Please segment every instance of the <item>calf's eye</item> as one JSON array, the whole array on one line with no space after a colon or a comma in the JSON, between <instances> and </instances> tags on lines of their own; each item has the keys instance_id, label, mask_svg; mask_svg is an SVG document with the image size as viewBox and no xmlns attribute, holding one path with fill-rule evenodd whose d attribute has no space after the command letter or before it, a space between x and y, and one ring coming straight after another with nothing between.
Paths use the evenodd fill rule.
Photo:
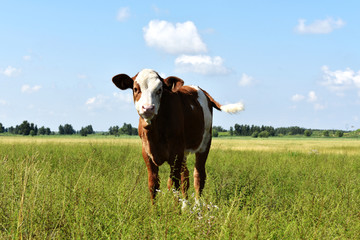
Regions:
<instances>
[{"instance_id":1,"label":"calf's eye","mask_svg":"<svg viewBox=\"0 0 360 240\"><path fill-rule=\"evenodd\" d=\"M159 95L161 94L162 90L163 89L158 89L160 90L157 90L156 94Z\"/></svg>"}]
</instances>

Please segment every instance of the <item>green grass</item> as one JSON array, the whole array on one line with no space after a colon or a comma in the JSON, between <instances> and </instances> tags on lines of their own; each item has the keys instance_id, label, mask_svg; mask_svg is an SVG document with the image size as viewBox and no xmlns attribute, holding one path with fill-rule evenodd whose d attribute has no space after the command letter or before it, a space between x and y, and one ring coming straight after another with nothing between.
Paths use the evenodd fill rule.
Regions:
<instances>
[{"instance_id":1,"label":"green grass","mask_svg":"<svg viewBox=\"0 0 360 240\"><path fill-rule=\"evenodd\" d=\"M315 140L301 139L282 140L276 139L215 139L207 163L208 178L204 192L202 210L192 210L194 204L192 181L189 200L191 205L188 211L182 213L172 193L165 190L169 169L167 165L161 167L161 191L154 206L151 206L147 186L147 172L141 156L141 144L138 139L100 138L24 138L0 137L0 239L70 239L213 239L358 239L360 230L360 141L319 139ZM194 165L194 156L189 156L188 165L191 173Z\"/></svg>"}]
</instances>

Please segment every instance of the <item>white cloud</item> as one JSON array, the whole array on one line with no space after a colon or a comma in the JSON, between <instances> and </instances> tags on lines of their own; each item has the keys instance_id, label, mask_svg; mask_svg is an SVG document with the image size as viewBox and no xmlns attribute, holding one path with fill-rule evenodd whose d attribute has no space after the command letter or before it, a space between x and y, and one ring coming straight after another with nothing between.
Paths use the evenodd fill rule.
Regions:
<instances>
[{"instance_id":1,"label":"white cloud","mask_svg":"<svg viewBox=\"0 0 360 240\"><path fill-rule=\"evenodd\" d=\"M103 109L112 110L114 105L114 104L119 105L119 101L120 102L128 104L132 103L133 99L131 94L129 93L125 93L119 92L121 93L113 93L112 97L99 94L97 96L89 98L86 100L85 104L89 110L98 109Z\"/></svg>"},{"instance_id":2,"label":"white cloud","mask_svg":"<svg viewBox=\"0 0 360 240\"><path fill-rule=\"evenodd\" d=\"M304 96L299 94L294 94L296 95L293 95L291 99L293 100L291 101L297 102L302 101L305 97Z\"/></svg>"},{"instance_id":3,"label":"white cloud","mask_svg":"<svg viewBox=\"0 0 360 240\"><path fill-rule=\"evenodd\" d=\"M18 75L21 71L21 70L11 66L9 66L4 70L0 70L0 73L4 74L5 76L12 77Z\"/></svg>"},{"instance_id":4,"label":"white cloud","mask_svg":"<svg viewBox=\"0 0 360 240\"><path fill-rule=\"evenodd\" d=\"M248 86L252 84L253 82L253 77L250 76L244 73L243 73L240 82L239 80L239 85L242 86Z\"/></svg>"},{"instance_id":5,"label":"white cloud","mask_svg":"<svg viewBox=\"0 0 360 240\"><path fill-rule=\"evenodd\" d=\"M207 48L205 44L202 40L194 23L189 21L182 23L178 23L174 24L166 21L152 20L147 26L143 28L144 36L147 46L154 47L171 54L191 54L202 53L207 52Z\"/></svg>"},{"instance_id":6,"label":"white cloud","mask_svg":"<svg viewBox=\"0 0 360 240\"><path fill-rule=\"evenodd\" d=\"M96 97L91 97L93 98L89 98L86 102L85 104L87 105L91 105L95 103L96 101Z\"/></svg>"},{"instance_id":7,"label":"white cloud","mask_svg":"<svg viewBox=\"0 0 360 240\"><path fill-rule=\"evenodd\" d=\"M346 24L345 23L342 19L338 18L339 19L335 20L332 18L327 18L323 20L315 20L313 23L306 25L306 20L304 19L300 19L298 20L298 24L295 28L295 32L302 34L326 34L330 33L336 29L338 29L344 26Z\"/></svg>"},{"instance_id":8,"label":"white cloud","mask_svg":"<svg viewBox=\"0 0 360 240\"><path fill-rule=\"evenodd\" d=\"M193 72L205 75L216 74L226 74L230 72L230 70L223 66L223 60L220 56L212 57L205 55L182 55L175 59L175 62L176 70L180 72Z\"/></svg>"},{"instance_id":9,"label":"white cloud","mask_svg":"<svg viewBox=\"0 0 360 240\"><path fill-rule=\"evenodd\" d=\"M32 59L30 55L25 55L24 57L23 55L23 60L28 61L30 61Z\"/></svg>"},{"instance_id":10,"label":"white cloud","mask_svg":"<svg viewBox=\"0 0 360 240\"><path fill-rule=\"evenodd\" d=\"M321 110L325 109L325 106L319 103L315 103L314 106L314 110L318 110L316 111Z\"/></svg>"},{"instance_id":11,"label":"white cloud","mask_svg":"<svg viewBox=\"0 0 360 240\"><path fill-rule=\"evenodd\" d=\"M315 92L314 91L310 91L308 94L308 96L307 101L310 102L316 102L318 98ZM296 94L292 96L291 100L295 102L299 102L305 99L305 96L300 94Z\"/></svg>"},{"instance_id":12,"label":"white cloud","mask_svg":"<svg viewBox=\"0 0 360 240\"><path fill-rule=\"evenodd\" d=\"M157 15L164 14L169 14L169 11L165 9L162 9L154 5L153 4L152 9Z\"/></svg>"},{"instance_id":13,"label":"white cloud","mask_svg":"<svg viewBox=\"0 0 360 240\"><path fill-rule=\"evenodd\" d=\"M7 101L6 101L2 99L0 99L0 105L4 106L8 104Z\"/></svg>"},{"instance_id":14,"label":"white cloud","mask_svg":"<svg viewBox=\"0 0 360 240\"><path fill-rule=\"evenodd\" d=\"M23 85L21 88L21 92L26 93L32 93L37 91L41 89L43 87L39 85L36 85L32 87L29 85Z\"/></svg>"},{"instance_id":15,"label":"white cloud","mask_svg":"<svg viewBox=\"0 0 360 240\"><path fill-rule=\"evenodd\" d=\"M307 102L312 104L314 109L314 110L319 111L317 110L322 110L326 108L326 106L318 102L318 98L315 92L316 91L310 91L307 96ZM304 95L298 94L296 94L292 96L291 100L294 102L299 102L303 101L306 97ZM293 106L290 108L295 109L297 108L297 106Z\"/></svg>"},{"instance_id":16,"label":"white cloud","mask_svg":"<svg viewBox=\"0 0 360 240\"><path fill-rule=\"evenodd\" d=\"M85 104L88 108L90 110L96 108L110 108L106 106L108 104L106 104L109 99L109 97L108 96L104 96L99 94L95 97L88 98Z\"/></svg>"},{"instance_id":17,"label":"white cloud","mask_svg":"<svg viewBox=\"0 0 360 240\"><path fill-rule=\"evenodd\" d=\"M313 102L317 101L318 98L317 97L315 92L314 91L310 91L308 94L308 100L309 102Z\"/></svg>"},{"instance_id":18,"label":"white cloud","mask_svg":"<svg viewBox=\"0 0 360 240\"><path fill-rule=\"evenodd\" d=\"M163 79L167 78L167 74L163 73L165 72L161 72L159 73L158 73Z\"/></svg>"},{"instance_id":19,"label":"white cloud","mask_svg":"<svg viewBox=\"0 0 360 240\"><path fill-rule=\"evenodd\" d=\"M215 34L216 32L216 30L212 28L209 28L205 29L201 32L204 34Z\"/></svg>"},{"instance_id":20,"label":"white cloud","mask_svg":"<svg viewBox=\"0 0 360 240\"><path fill-rule=\"evenodd\" d=\"M322 69L324 82L321 83L330 89L330 90L342 95L344 91L350 89L359 88L360 90L360 71L356 72L349 68L345 68L347 69L343 71L341 70L331 71L328 66L323 66Z\"/></svg>"},{"instance_id":21,"label":"white cloud","mask_svg":"<svg viewBox=\"0 0 360 240\"><path fill-rule=\"evenodd\" d=\"M131 14L130 13L130 8L128 7L124 7L120 9L119 10L117 16L117 20L121 22L123 22L129 18Z\"/></svg>"},{"instance_id":22,"label":"white cloud","mask_svg":"<svg viewBox=\"0 0 360 240\"><path fill-rule=\"evenodd\" d=\"M79 74L76 76L80 79L85 79L88 77L84 74Z\"/></svg>"},{"instance_id":23,"label":"white cloud","mask_svg":"<svg viewBox=\"0 0 360 240\"><path fill-rule=\"evenodd\" d=\"M117 93L113 93L113 97L114 96L116 100L121 101L119 102L131 103L133 102L133 98L132 94L128 93L116 92Z\"/></svg>"}]
</instances>

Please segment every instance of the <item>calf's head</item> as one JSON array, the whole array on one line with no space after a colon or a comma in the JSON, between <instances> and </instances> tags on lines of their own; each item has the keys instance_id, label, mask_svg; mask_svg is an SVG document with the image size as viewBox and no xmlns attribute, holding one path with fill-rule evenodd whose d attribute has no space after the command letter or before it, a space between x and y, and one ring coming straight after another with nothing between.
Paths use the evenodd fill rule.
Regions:
<instances>
[{"instance_id":1,"label":"calf's head","mask_svg":"<svg viewBox=\"0 0 360 240\"><path fill-rule=\"evenodd\" d=\"M152 119L157 115L160 108L161 97L165 91L170 91L175 92L184 85L184 81L176 77L169 77L165 79L161 78L158 73L153 70L149 69L144 69L137 74L132 78L125 74L120 74L113 77L112 81L119 89L123 90L131 88L133 91L133 97L136 109L139 115L150 125Z\"/></svg>"}]
</instances>

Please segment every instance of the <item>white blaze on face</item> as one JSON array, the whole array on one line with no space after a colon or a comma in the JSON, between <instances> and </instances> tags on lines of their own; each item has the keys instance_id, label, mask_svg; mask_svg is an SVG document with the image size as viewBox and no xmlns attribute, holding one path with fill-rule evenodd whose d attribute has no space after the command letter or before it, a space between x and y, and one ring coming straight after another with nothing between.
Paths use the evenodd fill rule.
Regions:
<instances>
[{"instance_id":1,"label":"white blaze on face","mask_svg":"<svg viewBox=\"0 0 360 240\"><path fill-rule=\"evenodd\" d=\"M139 84L141 93L141 96L139 100L135 101L135 107L141 117L145 119L146 122L150 123L150 120L158 113L160 105L160 101L162 93L162 88L163 84L160 79L157 73L150 69L143 69L137 76L135 82Z\"/></svg>"}]
</instances>

